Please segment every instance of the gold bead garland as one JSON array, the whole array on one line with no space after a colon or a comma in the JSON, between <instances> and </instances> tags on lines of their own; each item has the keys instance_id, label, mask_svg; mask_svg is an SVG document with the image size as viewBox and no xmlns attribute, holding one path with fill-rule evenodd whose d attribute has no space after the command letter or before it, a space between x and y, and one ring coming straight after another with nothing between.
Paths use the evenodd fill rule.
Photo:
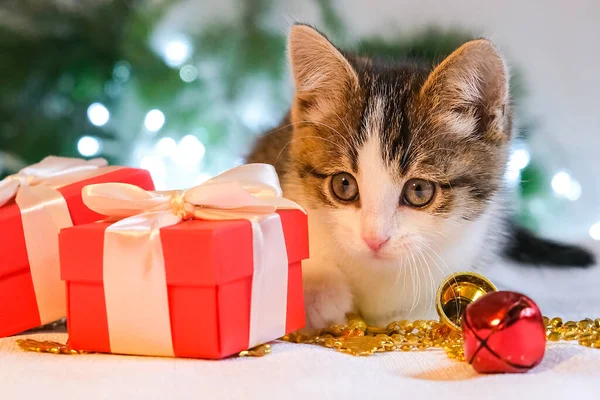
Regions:
<instances>
[{"instance_id":1,"label":"gold bead garland","mask_svg":"<svg viewBox=\"0 0 600 400\"><path fill-rule=\"evenodd\" d=\"M356 356L366 356L381 352L399 351L414 351L432 349L443 349L449 358L464 361L462 332L452 330L438 321L426 321L422 320L412 321L403 320L390 323L386 328L369 327L359 316L350 316L348 324L344 325L336 325L311 335L296 333L284 336L282 340L294 343L312 344L334 349L340 352ZM576 341L582 346L594 348L600 348L600 318L593 320L587 318L578 322L570 321L563 323L561 318L543 318L546 329L546 337L548 341Z\"/></svg>"},{"instance_id":2,"label":"gold bead garland","mask_svg":"<svg viewBox=\"0 0 600 400\"><path fill-rule=\"evenodd\" d=\"M378 352L427 350L433 348L444 349L449 357L460 360L464 359L462 348L462 337L460 333L452 330L438 321L432 320L427 321L423 320L410 321L406 320L392 322L386 328L370 327L358 316L351 315L347 325L334 325L313 335L298 333L284 336L282 340L294 343L313 344L328 348L332 348L338 351L355 356L367 356Z\"/></svg>"},{"instance_id":3,"label":"gold bead garland","mask_svg":"<svg viewBox=\"0 0 600 400\"><path fill-rule=\"evenodd\" d=\"M556 342L561 341L577 341L579 345L594 348L600 348L600 318L593 320L588 318L578 321L568 321L564 323L561 318L554 318L550 319L544 316L544 324L546 328L546 336L548 341Z\"/></svg>"},{"instance_id":4,"label":"gold bead garland","mask_svg":"<svg viewBox=\"0 0 600 400\"><path fill-rule=\"evenodd\" d=\"M88 352L73 349L69 346L68 342L64 344L58 342L50 341L38 341L31 339L18 339L17 342L18 346L23 350L41 353L46 353L68 355L85 354Z\"/></svg>"},{"instance_id":5,"label":"gold bead garland","mask_svg":"<svg viewBox=\"0 0 600 400\"><path fill-rule=\"evenodd\" d=\"M438 321L432 320L400 321L392 322L386 328L369 327L361 317L353 315L348 317L348 323L344 325L335 325L311 335L296 333L284 336L281 340L293 343L311 344L334 349L340 352L356 356L366 356L381 352L402 351L420 351L430 349L443 349L449 358L464 361L463 340L460 332L451 329ZM552 342L565 341L577 341L579 345L592 348L600 348L600 318L593 320L588 318L578 321L563 322L561 318L553 318L543 317L547 340ZM69 345L51 341L38 341L30 339L20 339L16 341L21 350L57 354L84 354L87 352L72 349ZM240 352L239 357L261 357L271 353L271 345L265 344Z\"/></svg>"},{"instance_id":6,"label":"gold bead garland","mask_svg":"<svg viewBox=\"0 0 600 400\"><path fill-rule=\"evenodd\" d=\"M22 350L41 353L46 353L66 355L88 354L89 352L81 350L76 350L70 347L69 343L64 344L52 341L38 341L31 339L18 339L17 344ZM271 353L271 344L262 344L250 349L242 351L237 355L240 357L262 357Z\"/></svg>"}]
</instances>

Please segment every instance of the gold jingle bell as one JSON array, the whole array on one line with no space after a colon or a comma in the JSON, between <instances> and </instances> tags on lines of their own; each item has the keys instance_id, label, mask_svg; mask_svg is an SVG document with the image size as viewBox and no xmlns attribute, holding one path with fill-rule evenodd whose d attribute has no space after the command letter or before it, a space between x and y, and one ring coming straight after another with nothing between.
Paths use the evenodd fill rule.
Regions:
<instances>
[{"instance_id":1,"label":"gold jingle bell","mask_svg":"<svg viewBox=\"0 0 600 400\"><path fill-rule=\"evenodd\" d=\"M456 331L460 331L462 318L468 305L474 302L489 292L493 292L498 290L492 282L483 276L473 272L458 272L447 277L439 286L436 297L436 309L441 323Z\"/></svg>"}]
</instances>

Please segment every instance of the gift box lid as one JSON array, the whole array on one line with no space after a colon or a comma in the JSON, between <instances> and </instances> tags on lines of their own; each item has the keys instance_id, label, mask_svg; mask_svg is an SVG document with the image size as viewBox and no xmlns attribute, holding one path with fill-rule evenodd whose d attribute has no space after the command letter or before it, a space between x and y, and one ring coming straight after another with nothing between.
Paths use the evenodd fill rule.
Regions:
<instances>
[{"instance_id":1,"label":"gift box lid","mask_svg":"<svg viewBox=\"0 0 600 400\"><path fill-rule=\"evenodd\" d=\"M134 184L148 190L155 189L151 177L147 170L127 167L108 167L105 173L64 186L57 189L65 199L74 225L89 223L103 218L103 216L92 211L83 204L81 192L83 187L90 184L110 182L121 182ZM0 208L0 256L0 277L19 272L30 267L29 263L20 212L13 198L10 202Z\"/></svg>"},{"instance_id":2,"label":"gift box lid","mask_svg":"<svg viewBox=\"0 0 600 400\"><path fill-rule=\"evenodd\" d=\"M251 223L247 220L209 221L191 220L161 229L161 238L165 263L167 281L169 285L188 286L207 286L218 285L251 276L253 272L253 261ZM61 275L63 280L83 282L101 282L103 278L102 264L104 244L104 233L110 222L97 222L96 223L77 226L62 230L60 235ZM281 210L277 212L281 216L289 264L308 258L308 226L306 214L298 210ZM84 265L72 260L91 260Z\"/></svg>"}]
</instances>

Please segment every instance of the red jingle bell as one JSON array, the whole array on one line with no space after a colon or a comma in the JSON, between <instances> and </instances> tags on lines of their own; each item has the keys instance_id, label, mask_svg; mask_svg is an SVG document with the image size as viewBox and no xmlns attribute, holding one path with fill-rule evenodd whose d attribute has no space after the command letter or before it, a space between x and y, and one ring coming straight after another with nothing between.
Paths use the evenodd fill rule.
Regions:
<instances>
[{"instance_id":1,"label":"red jingle bell","mask_svg":"<svg viewBox=\"0 0 600 400\"><path fill-rule=\"evenodd\" d=\"M463 334L465 359L478 373L515 373L526 372L539 364L544 356L546 345L546 336L541 312L535 303L527 297L518 293L506 291L499 291L489 293L468 305L461 323Z\"/></svg>"}]
</instances>

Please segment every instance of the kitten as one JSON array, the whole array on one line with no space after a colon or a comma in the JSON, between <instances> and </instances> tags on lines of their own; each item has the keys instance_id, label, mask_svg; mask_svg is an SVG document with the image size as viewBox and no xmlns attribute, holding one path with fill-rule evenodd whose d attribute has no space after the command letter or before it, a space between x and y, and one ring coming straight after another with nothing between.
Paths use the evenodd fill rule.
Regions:
<instances>
[{"instance_id":1,"label":"kitten","mask_svg":"<svg viewBox=\"0 0 600 400\"><path fill-rule=\"evenodd\" d=\"M308 329L321 329L333 323L343 323L348 312L359 312L369 324L383 326L399 318L434 318L434 296L437 287L448 274L462 270L475 270L495 262L504 254L521 261L587 265L594 262L593 257L584 250L540 240L510 223L509 194L503 179L513 133L507 66L493 44L486 40L474 40L463 45L433 69L413 63L386 63L341 52L320 33L309 26L295 24L289 36L288 51L296 89L291 110L279 127L260 137L247 161L273 164L281 179L284 195L308 209L311 257L303 265Z\"/></svg>"}]
</instances>

